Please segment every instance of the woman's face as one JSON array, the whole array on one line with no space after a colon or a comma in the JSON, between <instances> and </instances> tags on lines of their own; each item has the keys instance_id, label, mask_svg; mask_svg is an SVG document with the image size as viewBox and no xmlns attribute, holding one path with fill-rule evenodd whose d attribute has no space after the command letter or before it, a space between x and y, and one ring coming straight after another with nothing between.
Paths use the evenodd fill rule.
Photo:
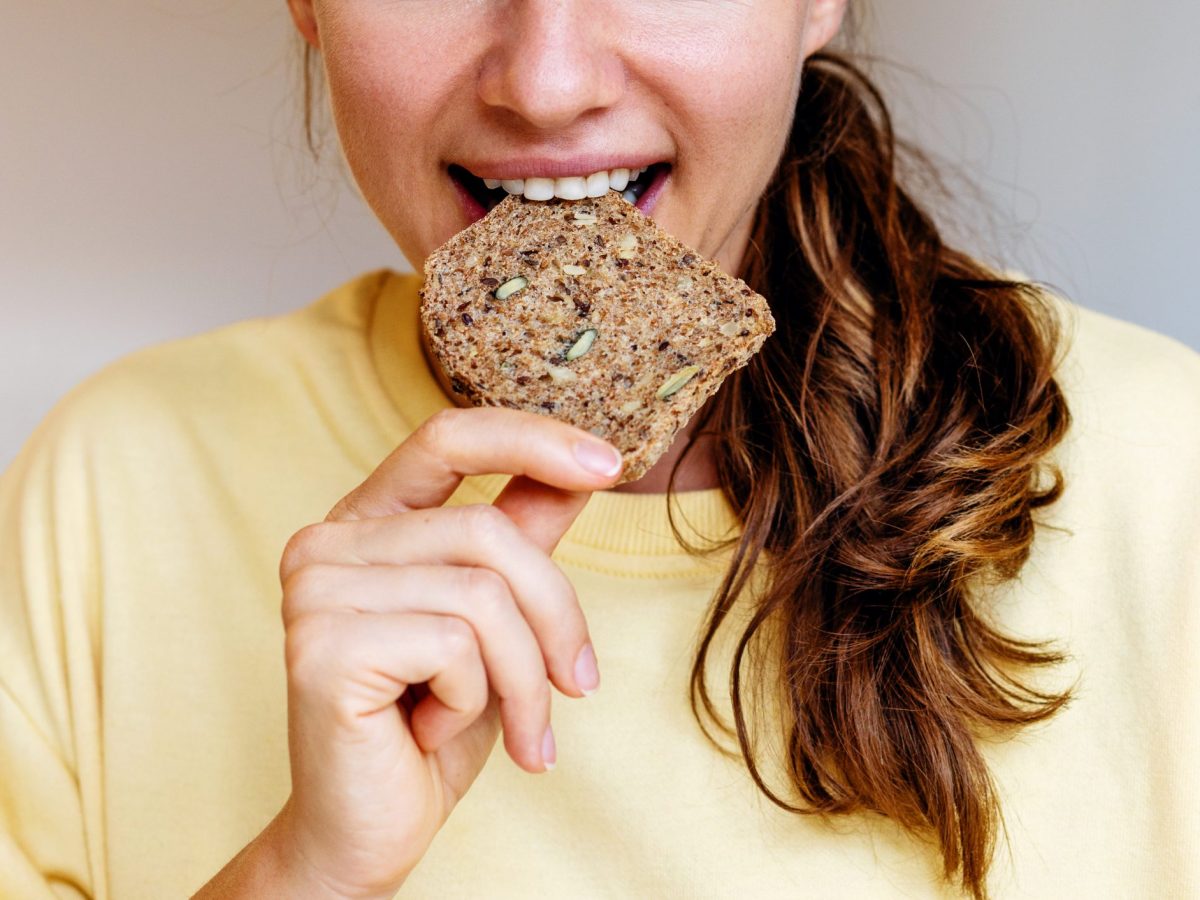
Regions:
<instances>
[{"instance_id":1,"label":"woman's face","mask_svg":"<svg viewBox=\"0 0 1200 900\"><path fill-rule=\"evenodd\" d=\"M525 180L524 191L597 189L620 182L619 169L650 168L639 181L638 205L668 231L736 273L747 239L754 209L783 149L796 99L802 61L836 34L847 0L372 0L288 0L299 29L323 55L335 120L347 161L365 199L415 266L502 195L503 187L490 192L482 180Z\"/></svg>"}]
</instances>

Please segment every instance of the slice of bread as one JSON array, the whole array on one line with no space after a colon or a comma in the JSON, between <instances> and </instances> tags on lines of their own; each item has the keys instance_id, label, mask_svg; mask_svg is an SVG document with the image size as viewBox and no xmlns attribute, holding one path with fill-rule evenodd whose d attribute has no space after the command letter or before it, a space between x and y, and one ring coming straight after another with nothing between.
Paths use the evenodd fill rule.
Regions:
<instances>
[{"instance_id":1,"label":"slice of bread","mask_svg":"<svg viewBox=\"0 0 1200 900\"><path fill-rule=\"evenodd\" d=\"M668 234L612 190L600 199L534 202L512 195L437 250L426 260L421 313L433 353L453 387L476 405L504 406L555 416L608 440L624 454L623 482L639 479L670 446L674 437L729 373L746 364L776 327L765 299Z\"/></svg>"}]
</instances>

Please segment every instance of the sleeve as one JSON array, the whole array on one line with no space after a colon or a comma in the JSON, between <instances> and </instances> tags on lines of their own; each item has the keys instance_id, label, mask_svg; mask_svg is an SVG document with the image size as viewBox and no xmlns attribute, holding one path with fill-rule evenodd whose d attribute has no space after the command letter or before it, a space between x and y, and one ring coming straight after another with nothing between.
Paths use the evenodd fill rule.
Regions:
<instances>
[{"instance_id":1,"label":"sleeve","mask_svg":"<svg viewBox=\"0 0 1200 900\"><path fill-rule=\"evenodd\" d=\"M72 437L72 428L57 410L37 431L0 480L0 898L106 898L104 853L99 668L99 576L89 500L87 460L83 442Z\"/></svg>"}]
</instances>

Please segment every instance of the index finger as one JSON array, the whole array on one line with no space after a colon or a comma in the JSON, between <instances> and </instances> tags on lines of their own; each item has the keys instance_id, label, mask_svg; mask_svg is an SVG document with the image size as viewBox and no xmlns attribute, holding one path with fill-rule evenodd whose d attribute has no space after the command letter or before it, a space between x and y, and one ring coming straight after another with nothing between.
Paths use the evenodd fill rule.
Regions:
<instances>
[{"instance_id":1,"label":"index finger","mask_svg":"<svg viewBox=\"0 0 1200 900\"><path fill-rule=\"evenodd\" d=\"M441 506L467 475L502 473L520 476L569 492L589 492L609 486L618 478L622 465L619 452L606 442L578 428L546 416L504 408L447 408L430 417L377 467L367 479L333 508L326 520L339 521L388 516L414 509Z\"/></svg>"}]
</instances>

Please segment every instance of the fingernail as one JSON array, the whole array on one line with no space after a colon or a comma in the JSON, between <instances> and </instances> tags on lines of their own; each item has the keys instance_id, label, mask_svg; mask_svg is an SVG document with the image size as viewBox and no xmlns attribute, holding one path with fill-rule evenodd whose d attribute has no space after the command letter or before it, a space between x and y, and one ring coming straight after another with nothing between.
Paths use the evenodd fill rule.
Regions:
<instances>
[{"instance_id":1,"label":"fingernail","mask_svg":"<svg viewBox=\"0 0 1200 900\"><path fill-rule=\"evenodd\" d=\"M596 659L592 645L588 643L581 650L574 665L574 674L577 686L585 696L591 696L599 686L600 678Z\"/></svg>"},{"instance_id":2,"label":"fingernail","mask_svg":"<svg viewBox=\"0 0 1200 900\"><path fill-rule=\"evenodd\" d=\"M621 458L619 453L609 445L594 441L578 441L574 447L575 458L584 469L591 473L609 477L617 475L621 469Z\"/></svg>"},{"instance_id":3,"label":"fingernail","mask_svg":"<svg viewBox=\"0 0 1200 900\"><path fill-rule=\"evenodd\" d=\"M543 738L541 751L544 765L546 771L554 770L556 763L556 747L552 729L548 726Z\"/></svg>"}]
</instances>

